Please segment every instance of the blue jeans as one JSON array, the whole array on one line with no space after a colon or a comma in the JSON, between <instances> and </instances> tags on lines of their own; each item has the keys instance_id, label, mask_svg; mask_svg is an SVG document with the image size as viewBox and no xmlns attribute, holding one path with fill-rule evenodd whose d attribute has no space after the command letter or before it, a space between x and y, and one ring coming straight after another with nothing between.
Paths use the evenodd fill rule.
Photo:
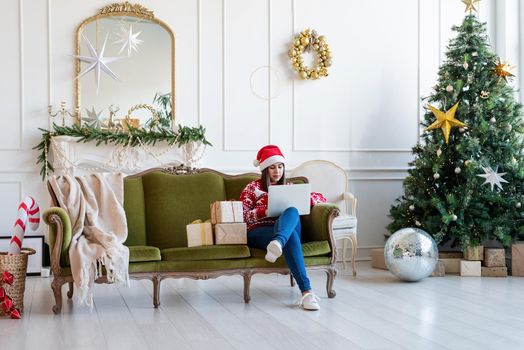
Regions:
<instances>
[{"instance_id":1,"label":"blue jeans","mask_svg":"<svg viewBox=\"0 0 524 350\"><path fill-rule=\"evenodd\" d=\"M297 208L291 207L285 210L277 220L274 225L257 227L249 231L247 235L248 241L248 245L253 248L266 249L267 245L273 240L277 240L283 248L283 254L289 268L301 291L302 292L311 290L310 282L305 269L304 259L302 251L301 240L301 229L300 218Z\"/></svg>"}]
</instances>

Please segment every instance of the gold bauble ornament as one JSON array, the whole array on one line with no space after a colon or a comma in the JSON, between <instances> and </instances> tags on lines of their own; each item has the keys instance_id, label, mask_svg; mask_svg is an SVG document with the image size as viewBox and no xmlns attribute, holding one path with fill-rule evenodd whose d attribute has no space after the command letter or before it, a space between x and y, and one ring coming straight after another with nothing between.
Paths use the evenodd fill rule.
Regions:
<instances>
[{"instance_id":1,"label":"gold bauble ornament","mask_svg":"<svg viewBox=\"0 0 524 350\"><path fill-rule=\"evenodd\" d=\"M305 46L307 46L309 43L309 37L302 37L301 40L301 44Z\"/></svg>"},{"instance_id":2,"label":"gold bauble ornament","mask_svg":"<svg viewBox=\"0 0 524 350\"><path fill-rule=\"evenodd\" d=\"M428 108L430 109L437 119L437 120L428 127L426 131L432 130L438 128L440 128L443 132L446 144L448 144L450 132L452 127L467 127L467 125L459 120L455 119L455 114L457 109L460 102L459 100L453 107L447 111L443 112L432 106L428 104Z\"/></svg>"},{"instance_id":3,"label":"gold bauble ornament","mask_svg":"<svg viewBox=\"0 0 524 350\"><path fill-rule=\"evenodd\" d=\"M293 41L292 46L288 52L289 58L292 65L302 79L317 79L328 76L327 67L331 66L332 62L332 54L324 36L318 36L315 30L307 29L296 35ZM315 66L311 67L307 67L303 65L303 61L302 54L305 52L310 52L313 51L316 58Z\"/></svg>"}]
</instances>

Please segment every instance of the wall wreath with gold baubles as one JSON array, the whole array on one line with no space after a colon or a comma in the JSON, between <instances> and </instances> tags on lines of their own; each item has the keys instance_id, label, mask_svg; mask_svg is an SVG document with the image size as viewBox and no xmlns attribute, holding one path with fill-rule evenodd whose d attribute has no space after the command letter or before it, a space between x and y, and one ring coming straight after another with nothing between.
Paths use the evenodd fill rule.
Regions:
<instances>
[{"instance_id":1,"label":"wall wreath with gold baubles","mask_svg":"<svg viewBox=\"0 0 524 350\"><path fill-rule=\"evenodd\" d=\"M288 52L289 57L293 68L299 75L303 79L317 79L328 76L328 67L330 67L332 63L332 55L331 50L323 35L319 36L315 30L307 29L295 36L291 47ZM311 68L304 65L302 54L305 52L312 52L316 53L316 59L315 66L311 67Z\"/></svg>"}]
</instances>

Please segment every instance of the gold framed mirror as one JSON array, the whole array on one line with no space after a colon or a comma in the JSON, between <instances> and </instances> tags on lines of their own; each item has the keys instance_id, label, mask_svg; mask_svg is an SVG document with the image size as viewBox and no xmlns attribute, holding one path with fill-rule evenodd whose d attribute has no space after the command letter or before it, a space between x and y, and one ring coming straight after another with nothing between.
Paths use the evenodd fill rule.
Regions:
<instances>
[{"instance_id":1,"label":"gold framed mirror","mask_svg":"<svg viewBox=\"0 0 524 350\"><path fill-rule=\"evenodd\" d=\"M156 101L155 108L165 112L163 116L171 127L175 127L175 35L169 26L154 16L153 12L138 4L126 2L109 5L99 10L97 14L84 20L76 30L76 57L74 82L75 88L75 103L84 121L98 121L111 117L124 118L125 112L132 106L139 104L153 105ZM152 116L142 109L129 117L138 119L141 126L145 126ZM163 97L160 103L159 95Z\"/></svg>"}]
</instances>

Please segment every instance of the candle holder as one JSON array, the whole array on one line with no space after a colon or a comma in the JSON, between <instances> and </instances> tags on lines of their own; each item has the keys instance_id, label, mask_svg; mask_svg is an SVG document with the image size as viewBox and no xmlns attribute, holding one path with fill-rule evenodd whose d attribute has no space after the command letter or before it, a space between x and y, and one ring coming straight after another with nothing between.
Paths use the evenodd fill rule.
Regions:
<instances>
[{"instance_id":1,"label":"candle holder","mask_svg":"<svg viewBox=\"0 0 524 350\"><path fill-rule=\"evenodd\" d=\"M65 127L65 121L66 117L70 117L74 119L75 123L79 126L81 125L81 118L80 111L78 107L74 107L73 111L71 113L66 107L66 102L61 100L60 104L60 108L54 113L53 112L53 106L51 105L48 106L48 114L50 118L50 122L52 120L51 119L59 116L62 120L61 125L62 123L62 127Z\"/></svg>"}]
</instances>

